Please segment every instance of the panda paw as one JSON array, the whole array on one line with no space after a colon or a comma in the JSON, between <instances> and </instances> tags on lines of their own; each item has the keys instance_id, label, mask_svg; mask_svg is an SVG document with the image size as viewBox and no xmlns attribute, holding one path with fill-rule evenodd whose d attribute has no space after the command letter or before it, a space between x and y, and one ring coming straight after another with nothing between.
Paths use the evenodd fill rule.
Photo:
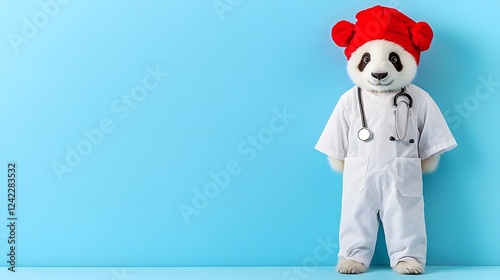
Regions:
<instances>
[{"instance_id":1,"label":"panda paw","mask_svg":"<svg viewBox=\"0 0 500 280\"><path fill-rule=\"evenodd\" d=\"M410 260L408 261L401 261L392 269L396 272L402 274L418 275L423 273L424 271L423 265L418 262L415 260Z\"/></svg>"},{"instance_id":2,"label":"panda paw","mask_svg":"<svg viewBox=\"0 0 500 280\"><path fill-rule=\"evenodd\" d=\"M344 161L332 158L333 157L328 157L328 160L330 165L333 170L339 173L343 173L344 167Z\"/></svg>"},{"instance_id":3,"label":"panda paw","mask_svg":"<svg viewBox=\"0 0 500 280\"><path fill-rule=\"evenodd\" d=\"M436 156L432 156L426 159L421 161L422 171L424 173L430 173L434 172L437 168L439 164L440 159L440 155L434 155Z\"/></svg>"},{"instance_id":4,"label":"panda paw","mask_svg":"<svg viewBox=\"0 0 500 280\"><path fill-rule=\"evenodd\" d=\"M344 259L340 259L338 262L337 267L337 271L342 274L357 274L365 272L367 268L362 264L358 262L351 260Z\"/></svg>"}]
</instances>

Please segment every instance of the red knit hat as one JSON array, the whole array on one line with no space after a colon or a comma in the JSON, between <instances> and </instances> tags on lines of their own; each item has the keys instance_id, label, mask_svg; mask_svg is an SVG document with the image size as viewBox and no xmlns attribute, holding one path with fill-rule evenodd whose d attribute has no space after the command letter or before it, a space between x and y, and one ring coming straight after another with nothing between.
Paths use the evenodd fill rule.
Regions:
<instances>
[{"instance_id":1,"label":"red knit hat","mask_svg":"<svg viewBox=\"0 0 500 280\"><path fill-rule=\"evenodd\" d=\"M420 52L429 49L433 36L433 32L430 26L425 22L416 22L411 19L399 11L393 8L378 6L361 11L356 16L357 22L353 24L345 20L340 21L333 26L331 34L334 41L338 46L346 48L344 52L348 60L355 50L364 44L372 40L383 39L398 44L411 54L412 54L418 65L420 57Z\"/></svg>"}]
</instances>

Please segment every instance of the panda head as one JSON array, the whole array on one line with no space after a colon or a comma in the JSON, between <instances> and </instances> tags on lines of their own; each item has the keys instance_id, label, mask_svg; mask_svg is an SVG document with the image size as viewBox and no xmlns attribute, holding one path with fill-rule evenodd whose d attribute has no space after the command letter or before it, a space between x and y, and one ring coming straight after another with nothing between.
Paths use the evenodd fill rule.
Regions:
<instances>
[{"instance_id":1,"label":"panda head","mask_svg":"<svg viewBox=\"0 0 500 280\"><path fill-rule=\"evenodd\" d=\"M433 36L433 31L427 23L414 21L396 9L388 7L376 6L359 12L356 16L357 21L352 23L343 19L334 25L331 33L333 41L340 47L345 47L345 54L348 60L347 67L349 75L356 85L366 90L377 92L384 92L397 90L411 83L416 74L421 52L429 49Z\"/></svg>"},{"instance_id":2,"label":"panda head","mask_svg":"<svg viewBox=\"0 0 500 280\"><path fill-rule=\"evenodd\" d=\"M417 63L414 57L407 51L397 44L386 40L371 40L355 50L351 55L347 63L347 68L349 76L354 83L363 89L374 92L384 92L398 90L410 84L413 80L417 72Z\"/></svg>"}]
</instances>

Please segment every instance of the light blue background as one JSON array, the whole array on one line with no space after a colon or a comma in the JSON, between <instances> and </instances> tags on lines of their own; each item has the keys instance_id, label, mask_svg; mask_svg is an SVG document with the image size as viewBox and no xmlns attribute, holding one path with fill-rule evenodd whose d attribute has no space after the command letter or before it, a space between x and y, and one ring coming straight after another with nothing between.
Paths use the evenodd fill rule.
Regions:
<instances>
[{"instance_id":1,"label":"light blue background","mask_svg":"<svg viewBox=\"0 0 500 280\"><path fill-rule=\"evenodd\" d=\"M22 34L24 16L31 20L43 10L38 1L0 0L0 162L1 166L0 225L6 223L6 165L10 160L18 162L18 266L214 266L299 265L313 254L319 239L336 241L340 213L341 177L330 170L325 157L313 148L340 94L352 86L345 70L345 58L341 49L334 45L329 36L331 26L340 19L354 20L355 12L376 4L395 6L417 20L425 20L434 28L435 36L431 49L422 55L419 73L415 83L430 92L445 114L460 147L444 156L437 173L425 176L426 216L429 242L428 265L500 265L500 208L498 128L499 86L481 100L474 96L480 77L500 81L497 28L500 24L500 3L493 1L262 1L232 0L233 7L219 16L212 0L190 1L66 1L16 52L9 39L11 33ZM112 122L114 130L106 134L87 156L59 181L53 169L54 162L64 163L68 146L73 148L86 139L81 131L96 129L105 118ZM194 192L214 180L208 174L225 170L228 163L238 164L238 174L187 223L179 209L180 204L193 205ZM123 119L110 107L143 81L149 66L170 74ZM295 117L277 131L268 130L277 113L285 110ZM268 141L250 159L248 139L261 133ZM388 264L381 238L373 264ZM7 254L5 226L0 226L0 256ZM334 253L319 264L330 265L337 261ZM460 114L457 105L465 108Z\"/></svg>"}]
</instances>

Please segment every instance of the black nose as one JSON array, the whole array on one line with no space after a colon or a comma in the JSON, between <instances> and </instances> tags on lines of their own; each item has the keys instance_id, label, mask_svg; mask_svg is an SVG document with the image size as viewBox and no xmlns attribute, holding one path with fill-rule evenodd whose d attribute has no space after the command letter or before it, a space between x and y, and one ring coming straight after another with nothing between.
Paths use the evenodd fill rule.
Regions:
<instances>
[{"instance_id":1,"label":"black nose","mask_svg":"<svg viewBox=\"0 0 500 280\"><path fill-rule=\"evenodd\" d=\"M372 77L373 77L379 80L381 80L385 78L386 76L387 78L388 72L373 73L373 72L371 73Z\"/></svg>"}]
</instances>

